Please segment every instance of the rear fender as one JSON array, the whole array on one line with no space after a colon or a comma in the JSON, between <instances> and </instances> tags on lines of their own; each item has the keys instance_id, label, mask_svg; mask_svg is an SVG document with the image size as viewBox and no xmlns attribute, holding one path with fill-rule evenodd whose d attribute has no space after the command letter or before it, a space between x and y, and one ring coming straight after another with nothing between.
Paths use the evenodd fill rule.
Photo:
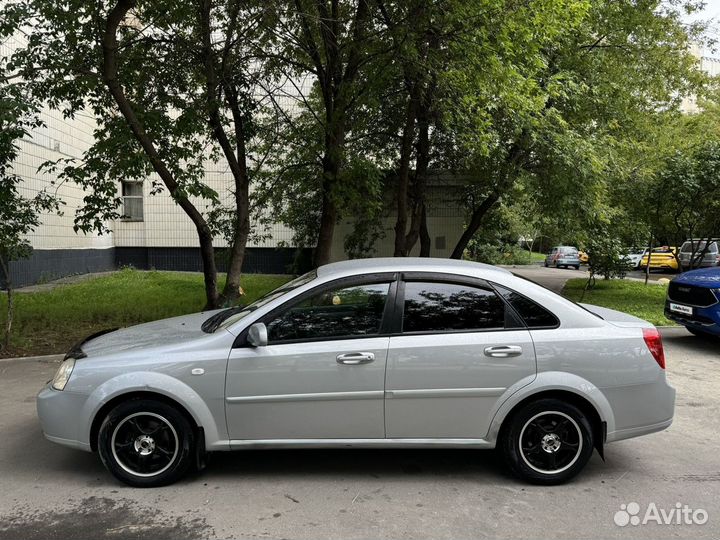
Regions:
<instances>
[{"instance_id":1,"label":"rear fender","mask_svg":"<svg viewBox=\"0 0 720 540\"><path fill-rule=\"evenodd\" d=\"M601 421L600 429L605 433L615 431L615 421L613 411L608 401L600 389L585 379L575 375L563 372L550 371L538 373L526 384L514 385L498 400L486 439L489 442L496 443L502 424L515 407L524 400L548 391L562 391L572 393L582 398L595 408ZM603 434L600 441L596 441L596 446L602 457L602 443L605 439Z\"/></svg>"}]
</instances>

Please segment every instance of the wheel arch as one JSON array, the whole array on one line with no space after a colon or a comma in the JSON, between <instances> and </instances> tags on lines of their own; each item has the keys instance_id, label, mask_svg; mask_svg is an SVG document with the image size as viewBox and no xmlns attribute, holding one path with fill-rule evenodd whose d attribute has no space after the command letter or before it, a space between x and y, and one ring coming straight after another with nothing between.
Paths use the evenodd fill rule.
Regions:
<instances>
[{"instance_id":1,"label":"wheel arch","mask_svg":"<svg viewBox=\"0 0 720 540\"><path fill-rule=\"evenodd\" d=\"M141 391L132 391L117 395L106 402L97 410L91 424L90 433L90 447L93 452L97 451L97 441L101 425L108 413L118 405L127 401L144 399L158 401L166 404L178 410L188 421L196 431L201 427L193 416L183 405L176 400L164 394L152 391L143 390Z\"/></svg>"},{"instance_id":2,"label":"wheel arch","mask_svg":"<svg viewBox=\"0 0 720 540\"><path fill-rule=\"evenodd\" d=\"M501 429L517 410L531 401L546 398L557 398L576 405L594 421L594 437L598 451L602 456L602 445L606 440L606 434L614 431L616 426L614 411L603 392L588 380L578 375L559 371L545 371L538 373L533 379L526 383L522 381L508 389L504 397L499 400L494 411L486 439L493 445L497 443Z\"/></svg>"},{"instance_id":3,"label":"wheel arch","mask_svg":"<svg viewBox=\"0 0 720 540\"><path fill-rule=\"evenodd\" d=\"M529 404L544 399L555 399L573 405L582 411L588 419L591 425L593 432L593 439L594 445L601 457L604 457L603 446L606 440L607 434L607 423L601 416L594 404L590 402L587 398L575 392L564 389L552 389L548 390L542 390L528 395L513 405L509 412L504 416L500 424L497 434L497 439L500 440L510 425L517 412Z\"/></svg>"},{"instance_id":4,"label":"wheel arch","mask_svg":"<svg viewBox=\"0 0 720 540\"><path fill-rule=\"evenodd\" d=\"M83 440L86 436L89 447L94 451L97 445L97 435L103 419L111 409L124 400L141 397L153 399L166 403L178 409L203 436L205 446L209 448L225 447L226 429L223 412L222 421L215 417L202 397L192 388L182 381L168 375L154 372L135 372L121 375L113 378L96 388L86 401L80 414L85 428Z\"/></svg>"}]
</instances>

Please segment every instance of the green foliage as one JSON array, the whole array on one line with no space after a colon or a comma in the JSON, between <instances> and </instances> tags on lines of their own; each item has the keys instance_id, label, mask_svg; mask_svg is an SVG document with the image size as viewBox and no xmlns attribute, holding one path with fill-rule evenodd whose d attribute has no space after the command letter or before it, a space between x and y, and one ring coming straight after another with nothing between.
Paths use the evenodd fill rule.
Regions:
<instances>
[{"instance_id":1,"label":"green foliage","mask_svg":"<svg viewBox=\"0 0 720 540\"><path fill-rule=\"evenodd\" d=\"M21 292L15 295L18 308L16 319L16 330L9 355L37 355L66 352L73 344L93 332L112 327L121 327L200 311L205 303L201 275L167 272L142 272L131 269L125 269L111 275L87 280L76 284L61 285L49 291L30 293ZM244 303L250 303L265 293L285 283L291 276L273 275L245 274L241 282L245 295L240 299ZM5 301L0 298L0 324L4 324L4 313Z\"/></svg>"},{"instance_id":2,"label":"green foliage","mask_svg":"<svg viewBox=\"0 0 720 540\"><path fill-rule=\"evenodd\" d=\"M473 239L469 244L467 250L467 258L473 261L496 265L523 265L532 264L539 261L544 260L544 255L539 253L532 252L522 248L517 244L507 243L495 244L481 243Z\"/></svg>"}]
</instances>

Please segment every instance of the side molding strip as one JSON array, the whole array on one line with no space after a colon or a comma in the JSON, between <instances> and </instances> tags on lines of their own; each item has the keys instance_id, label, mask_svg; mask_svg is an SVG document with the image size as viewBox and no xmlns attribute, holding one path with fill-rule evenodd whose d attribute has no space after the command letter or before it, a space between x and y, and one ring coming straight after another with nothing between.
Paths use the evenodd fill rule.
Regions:
<instances>
[{"instance_id":1,"label":"side molding strip","mask_svg":"<svg viewBox=\"0 0 720 540\"><path fill-rule=\"evenodd\" d=\"M353 400L382 399L384 396L384 391L360 391L354 392L350 391L348 392L335 392L315 393L293 394L269 395L249 396L227 397L226 400L229 403L255 403L278 402L311 401L330 401Z\"/></svg>"}]
</instances>

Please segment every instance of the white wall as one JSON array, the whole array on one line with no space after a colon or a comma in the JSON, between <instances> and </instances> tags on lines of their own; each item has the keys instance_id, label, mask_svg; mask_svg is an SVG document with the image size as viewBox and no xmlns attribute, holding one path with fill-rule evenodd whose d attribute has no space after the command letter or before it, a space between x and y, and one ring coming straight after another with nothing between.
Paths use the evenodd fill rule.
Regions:
<instances>
[{"instance_id":1,"label":"white wall","mask_svg":"<svg viewBox=\"0 0 720 540\"><path fill-rule=\"evenodd\" d=\"M65 158L79 158L86 149L92 144L95 121L88 115L79 116L74 119L64 119L61 113L47 109L42 109L40 117L45 126L34 129L29 139L19 141L19 155L12 168L13 172L23 180L19 187L20 194L30 199L43 189L55 194L65 203L62 207L62 215L41 215L41 226L28 237L35 249L102 248L113 247L113 239L111 234L102 236L95 234L76 234L73 229L75 212L80 205L85 194L82 188L70 183L58 184L56 174L39 173L38 169L43 162ZM20 38L11 38L0 44L0 55L9 56L15 48L21 44Z\"/></svg>"}]
</instances>

